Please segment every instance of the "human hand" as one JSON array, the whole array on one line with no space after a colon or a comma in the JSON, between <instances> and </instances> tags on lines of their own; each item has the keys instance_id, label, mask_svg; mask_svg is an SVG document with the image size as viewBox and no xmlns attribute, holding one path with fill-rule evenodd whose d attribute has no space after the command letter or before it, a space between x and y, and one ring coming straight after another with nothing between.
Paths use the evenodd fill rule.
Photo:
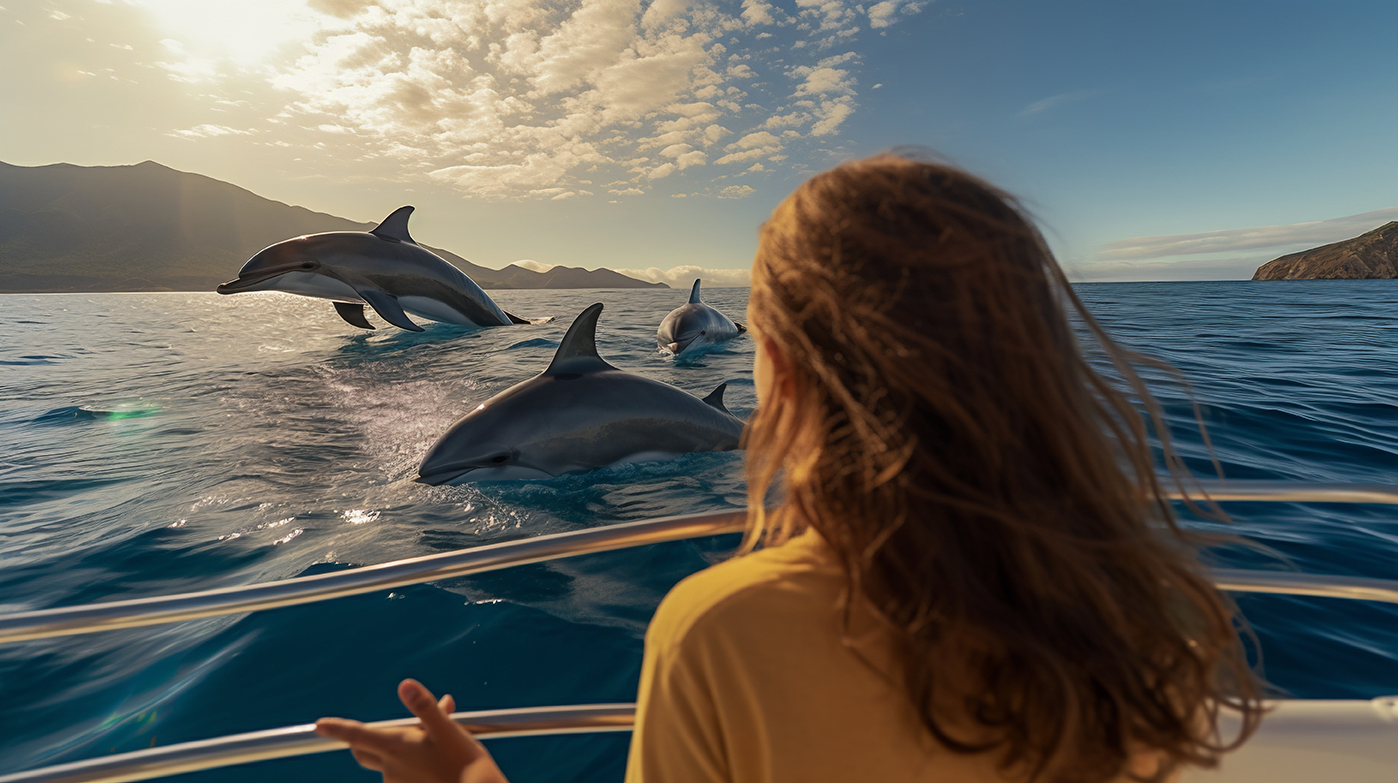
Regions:
<instances>
[{"instance_id":1,"label":"human hand","mask_svg":"<svg viewBox=\"0 0 1398 783\"><path fill-rule=\"evenodd\" d=\"M381 772L385 783L508 783L486 749L468 732L449 718L455 707L453 696L446 695L439 701L419 682L408 678L399 684L398 693L400 700L420 721L420 725L400 728L374 728L357 721L335 718L323 718L316 722L317 734L348 743L355 759L364 767Z\"/></svg>"}]
</instances>

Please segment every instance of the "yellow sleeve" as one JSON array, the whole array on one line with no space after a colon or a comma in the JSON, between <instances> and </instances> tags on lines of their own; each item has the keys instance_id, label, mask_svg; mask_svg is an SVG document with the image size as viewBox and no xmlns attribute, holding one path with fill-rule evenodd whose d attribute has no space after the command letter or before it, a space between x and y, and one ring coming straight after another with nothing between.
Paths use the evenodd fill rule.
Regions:
<instances>
[{"instance_id":1,"label":"yellow sleeve","mask_svg":"<svg viewBox=\"0 0 1398 783\"><path fill-rule=\"evenodd\" d=\"M627 783L718 783L732 780L724 752L722 732L705 655L691 647L683 647L663 604L647 633L637 704L636 722L630 749L625 779Z\"/></svg>"}]
</instances>

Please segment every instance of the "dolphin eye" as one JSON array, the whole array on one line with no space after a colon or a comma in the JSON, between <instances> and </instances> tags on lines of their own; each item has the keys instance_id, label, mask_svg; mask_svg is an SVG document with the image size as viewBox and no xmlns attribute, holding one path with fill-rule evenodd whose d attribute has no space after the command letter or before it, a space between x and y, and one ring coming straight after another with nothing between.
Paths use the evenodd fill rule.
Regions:
<instances>
[{"instance_id":1,"label":"dolphin eye","mask_svg":"<svg viewBox=\"0 0 1398 783\"><path fill-rule=\"evenodd\" d=\"M305 269L312 269L317 265L313 262L308 262L301 263L301 267Z\"/></svg>"},{"instance_id":2,"label":"dolphin eye","mask_svg":"<svg viewBox=\"0 0 1398 783\"><path fill-rule=\"evenodd\" d=\"M494 457L491 461L497 464L505 462L509 459L509 455L501 455Z\"/></svg>"},{"instance_id":3,"label":"dolphin eye","mask_svg":"<svg viewBox=\"0 0 1398 783\"><path fill-rule=\"evenodd\" d=\"M699 334L702 335L706 335L706 330L701 330Z\"/></svg>"}]
</instances>

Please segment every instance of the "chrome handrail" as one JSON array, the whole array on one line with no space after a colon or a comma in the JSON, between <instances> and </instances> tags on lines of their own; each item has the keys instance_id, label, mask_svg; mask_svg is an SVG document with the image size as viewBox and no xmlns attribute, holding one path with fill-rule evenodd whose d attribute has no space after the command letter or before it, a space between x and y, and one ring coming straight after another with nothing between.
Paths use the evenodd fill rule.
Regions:
<instances>
[{"instance_id":1,"label":"chrome handrail","mask_svg":"<svg viewBox=\"0 0 1398 783\"><path fill-rule=\"evenodd\" d=\"M1308 596L1393 603L1398 603L1398 580L1320 575L1293 572L1223 569L1212 569L1209 574L1220 591Z\"/></svg>"},{"instance_id":2,"label":"chrome handrail","mask_svg":"<svg viewBox=\"0 0 1398 783\"><path fill-rule=\"evenodd\" d=\"M120 783L174 775L225 766L339 750L348 747L345 743L316 735L313 724L304 724L134 751L0 776L0 783ZM634 722L635 704L596 704L586 705L526 708L453 713L452 718L481 739L584 733L631 731ZM375 727L400 727L418 724L417 717L369 723Z\"/></svg>"},{"instance_id":3,"label":"chrome handrail","mask_svg":"<svg viewBox=\"0 0 1398 783\"><path fill-rule=\"evenodd\" d=\"M1220 502L1229 501L1284 502L1363 504L1398 504L1398 486L1367 483L1312 483L1252 480L1199 481L1209 499ZM1166 493L1171 500L1184 500L1183 495L1178 492Z\"/></svg>"},{"instance_id":4,"label":"chrome handrail","mask_svg":"<svg viewBox=\"0 0 1398 783\"><path fill-rule=\"evenodd\" d=\"M396 561L343 571L252 585L11 614L0 616L0 644L21 641L175 622L303 604L568 557L637 546L742 531L747 513L730 511L652 519L524 539Z\"/></svg>"},{"instance_id":5,"label":"chrome handrail","mask_svg":"<svg viewBox=\"0 0 1398 783\"><path fill-rule=\"evenodd\" d=\"M302 604L574 556L741 531L747 515L742 510L660 518L537 537L407 559L332 573L189 593L0 615L0 644L167 623ZM1219 501L1363 503L1398 504L1398 487L1372 484L1297 484L1286 482L1200 482L1208 497ZM1398 581L1254 571L1229 571L1226 590L1353 598L1398 603ZM1179 492L1169 492L1170 500L1184 499Z\"/></svg>"}]
</instances>

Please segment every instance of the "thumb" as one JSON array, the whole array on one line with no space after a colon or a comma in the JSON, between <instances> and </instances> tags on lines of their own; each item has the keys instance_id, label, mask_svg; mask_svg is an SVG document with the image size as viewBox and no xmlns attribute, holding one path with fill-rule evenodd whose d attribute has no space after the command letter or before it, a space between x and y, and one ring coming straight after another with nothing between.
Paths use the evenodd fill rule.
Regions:
<instances>
[{"instance_id":1,"label":"thumb","mask_svg":"<svg viewBox=\"0 0 1398 783\"><path fill-rule=\"evenodd\" d=\"M457 730L455 724L430 691L415 679L404 679L397 690L402 703L419 719L428 734L440 737L448 736Z\"/></svg>"}]
</instances>

